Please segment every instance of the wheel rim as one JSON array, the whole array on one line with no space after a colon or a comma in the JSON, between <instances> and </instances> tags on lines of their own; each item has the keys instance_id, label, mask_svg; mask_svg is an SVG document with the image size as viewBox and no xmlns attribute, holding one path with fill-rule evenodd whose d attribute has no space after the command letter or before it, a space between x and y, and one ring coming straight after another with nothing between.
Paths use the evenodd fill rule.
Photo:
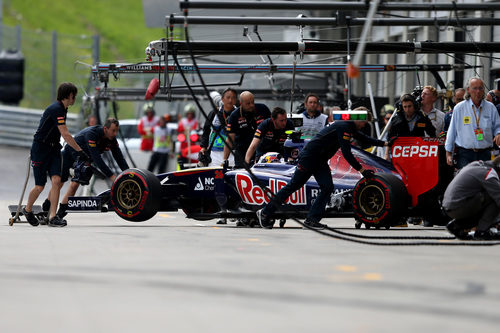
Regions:
<instances>
[{"instance_id":1,"label":"wheel rim","mask_svg":"<svg viewBox=\"0 0 500 333\"><path fill-rule=\"evenodd\" d=\"M378 215L384 209L385 203L385 196L383 191L380 187L373 185L368 185L360 191L359 200L359 205L361 209L365 215L370 216Z\"/></svg>"},{"instance_id":2,"label":"wheel rim","mask_svg":"<svg viewBox=\"0 0 500 333\"><path fill-rule=\"evenodd\" d=\"M125 180L119 187L117 193L117 200L120 206L128 210L134 209L135 207L139 205L142 194L142 190L138 182L134 180Z\"/></svg>"}]
</instances>

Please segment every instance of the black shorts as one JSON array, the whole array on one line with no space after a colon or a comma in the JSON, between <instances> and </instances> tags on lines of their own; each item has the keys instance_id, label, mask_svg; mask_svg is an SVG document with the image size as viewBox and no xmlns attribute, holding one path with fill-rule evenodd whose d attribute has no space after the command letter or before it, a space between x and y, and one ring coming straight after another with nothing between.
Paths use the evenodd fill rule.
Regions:
<instances>
[{"instance_id":1,"label":"black shorts","mask_svg":"<svg viewBox=\"0 0 500 333\"><path fill-rule=\"evenodd\" d=\"M61 182L65 183L68 179L70 174L69 170L74 167L74 164L76 160L76 153L77 152L72 149L65 148L62 152L62 165L61 178Z\"/></svg>"},{"instance_id":2,"label":"black shorts","mask_svg":"<svg viewBox=\"0 0 500 333\"><path fill-rule=\"evenodd\" d=\"M47 179L47 175L51 177L55 175L60 176L62 168L61 148L60 144L50 145L34 141L31 148L31 163L33 170L35 181L35 185L42 186L46 184Z\"/></svg>"}]
</instances>

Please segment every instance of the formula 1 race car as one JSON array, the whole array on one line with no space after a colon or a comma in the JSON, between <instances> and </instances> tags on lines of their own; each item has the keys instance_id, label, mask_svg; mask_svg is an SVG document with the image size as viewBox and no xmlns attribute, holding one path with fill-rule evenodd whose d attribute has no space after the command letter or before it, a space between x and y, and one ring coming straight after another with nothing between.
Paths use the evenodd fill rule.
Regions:
<instances>
[{"instance_id":1,"label":"formula 1 race car","mask_svg":"<svg viewBox=\"0 0 500 333\"><path fill-rule=\"evenodd\" d=\"M159 211L176 211L181 208L190 219L205 220L219 218L248 218L251 226L255 221L255 212L268 202L271 195L287 184L295 169L294 158L304 142L297 144L288 139L285 146L289 154L277 163L256 163L249 172L244 169L228 170L221 167L196 168L155 175L147 170L129 169L121 173L115 180L111 188L95 197L71 197L68 203L68 211L105 211L113 209L119 216L128 221L138 222L150 219ZM365 179L344 159L340 151L329 160L335 190L325 212L325 217L355 216L357 227L391 227L407 216L417 216L432 220L436 224L444 224L447 219L440 211L440 199L453 174L452 170L446 167L442 138L397 138L392 148L393 164L372 154L353 146L352 152L364 168L376 171L374 178ZM303 187L291 195L275 216L283 227L285 219L293 217L305 217L320 188L312 176Z\"/></svg>"}]
</instances>

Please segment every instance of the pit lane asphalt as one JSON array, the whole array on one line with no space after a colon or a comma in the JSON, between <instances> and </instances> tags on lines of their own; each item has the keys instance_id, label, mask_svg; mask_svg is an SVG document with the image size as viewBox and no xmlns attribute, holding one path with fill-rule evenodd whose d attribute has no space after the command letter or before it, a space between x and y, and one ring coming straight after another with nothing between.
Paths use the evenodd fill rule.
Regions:
<instances>
[{"instance_id":1,"label":"pit lane asphalt","mask_svg":"<svg viewBox=\"0 0 500 333\"><path fill-rule=\"evenodd\" d=\"M272 332L462 332L466 331L498 332L500 310L499 247L404 247L370 246L332 239L309 230L301 230L295 222L288 222L285 229L236 228L233 224L218 226L212 221L186 220L181 212L160 213L149 221L142 223L125 222L114 214L70 214L67 228L31 227L26 222L9 227L7 205L17 203L26 170L27 150L0 146L1 166L0 205L4 223L0 223L0 331L5 332ZM444 229L415 227L386 230L353 230L353 219L327 219L328 226L369 235L408 235L448 236Z\"/></svg>"}]
</instances>

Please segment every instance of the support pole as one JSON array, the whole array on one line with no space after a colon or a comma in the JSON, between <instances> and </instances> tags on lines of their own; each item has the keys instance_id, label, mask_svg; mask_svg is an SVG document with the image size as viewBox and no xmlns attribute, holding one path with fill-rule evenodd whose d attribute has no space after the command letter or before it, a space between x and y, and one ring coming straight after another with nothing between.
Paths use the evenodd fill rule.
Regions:
<instances>
[{"instance_id":1,"label":"support pole","mask_svg":"<svg viewBox=\"0 0 500 333\"><path fill-rule=\"evenodd\" d=\"M365 1L339 2L340 1L325 2L303 1L216 1L194 0L188 1L180 1L180 8L183 9L241 9L264 10L330 10L365 11L369 9L369 2ZM415 11L449 11L454 9L467 11L474 10L500 10L500 3L454 3L450 2L432 3L390 2L383 2L379 5L379 9L385 11L404 11L408 10Z\"/></svg>"},{"instance_id":2,"label":"support pole","mask_svg":"<svg viewBox=\"0 0 500 333\"><path fill-rule=\"evenodd\" d=\"M53 30L52 35L52 73L51 78L52 76L51 85L51 99L55 100L57 96L56 85L57 87L57 32Z\"/></svg>"},{"instance_id":3,"label":"support pole","mask_svg":"<svg viewBox=\"0 0 500 333\"><path fill-rule=\"evenodd\" d=\"M189 16L187 19L188 24L213 25L258 25L281 26L285 25L306 26L317 26L346 27L333 17L310 18L264 17L202 16ZM372 25L375 26L451 26L458 27L471 25L478 26L500 25L500 18L478 18L474 17L470 18L462 18L435 17L431 18L373 18ZM368 20L367 18L351 18L350 23L351 26L364 26ZM172 16L170 20L171 24L184 24L184 16Z\"/></svg>"}]
</instances>

